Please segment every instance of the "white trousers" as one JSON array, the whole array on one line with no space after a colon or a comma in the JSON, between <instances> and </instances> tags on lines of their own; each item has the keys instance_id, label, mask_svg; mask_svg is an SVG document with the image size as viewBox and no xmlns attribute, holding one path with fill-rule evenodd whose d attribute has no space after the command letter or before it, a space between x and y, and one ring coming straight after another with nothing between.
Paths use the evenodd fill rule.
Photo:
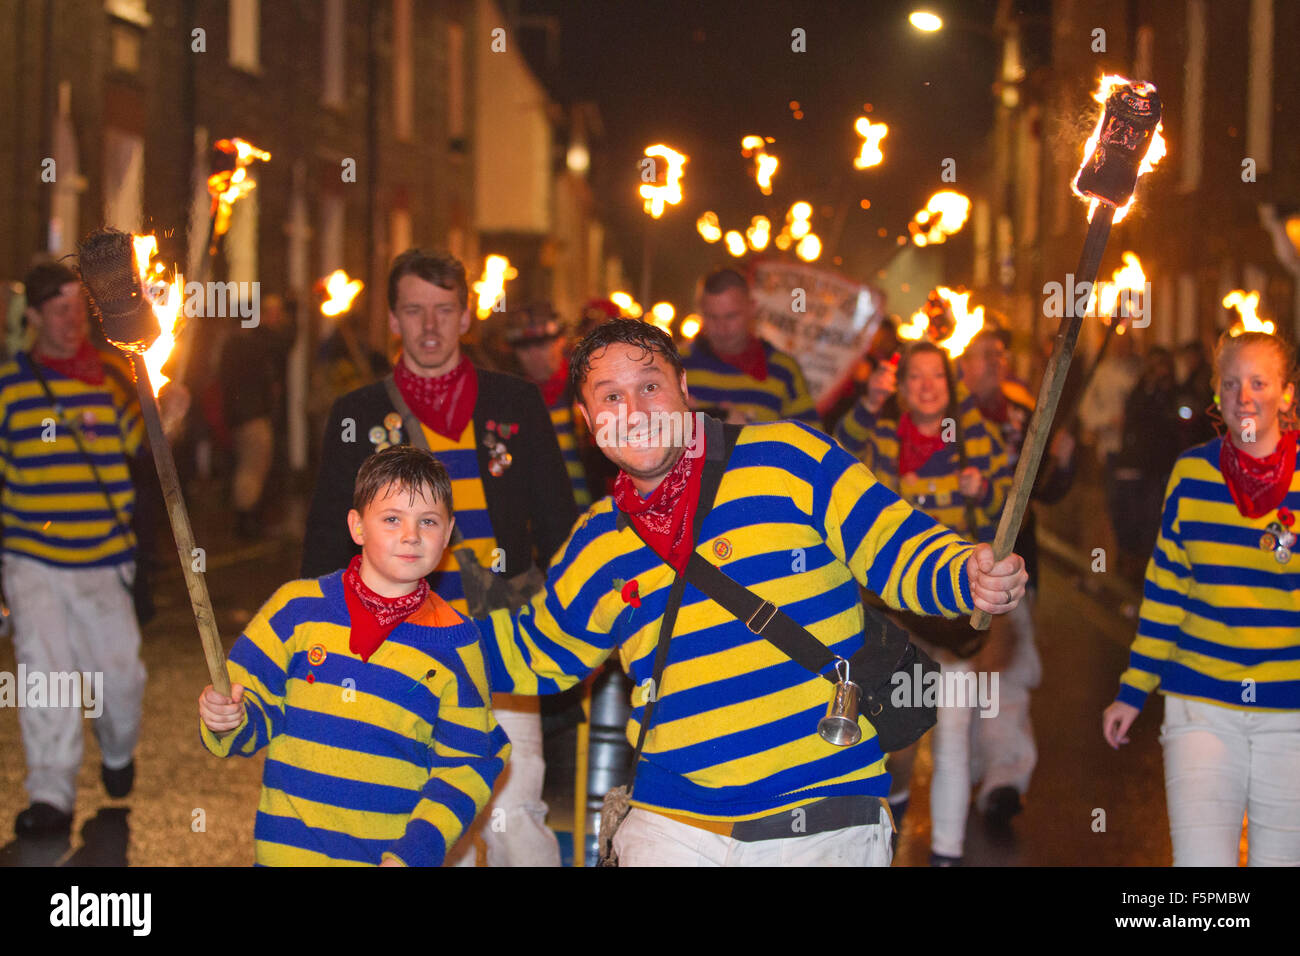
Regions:
<instances>
[{"instance_id":1,"label":"white trousers","mask_svg":"<svg viewBox=\"0 0 1300 956\"><path fill-rule=\"evenodd\" d=\"M1166 693L1164 722L1161 731L1174 866L1237 866L1243 815L1248 817L1249 866L1300 866L1300 711L1246 711Z\"/></svg>"},{"instance_id":2,"label":"white trousers","mask_svg":"<svg viewBox=\"0 0 1300 956\"><path fill-rule=\"evenodd\" d=\"M511 756L493 791L493 797L471 827L448 855L447 864L453 866L477 866L479 844L484 850L488 867L526 866L531 867L559 867L561 850L554 832L545 823L548 807L542 798L545 770L541 721L536 698L520 698L507 695L493 695L493 712L512 743Z\"/></svg>"},{"instance_id":3,"label":"white trousers","mask_svg":"<svg viewBox=\"0 0 1300 956\"><path fill-rule=\"evenodd\" d=\"M1041 682L1042 666L1036 643L1033 611L1034 593L1029 591L1014 610L995 618L995 636L1003 628L1012 644L1009 660L999 669L998 711L995 716L975 719L971 765L971 778L980 782L976 803L981 812L987 808L987 797L995 789L1010 786L1023 796L1027 791L1038 759L1030 712L1030 694Z\"/></svg>"},{"instance_id":4,"label":"white trousers","mask_svg":"<svg viewBox=\"0 0 1300 956\"><path fill-rule=\"evenodd\" d=\"M887 818L879 823L783 839L749 842L743 842L667 818L663 815L633 807L615 834L613 844L621 867L658 866L689 867L839 866L848 867L888 867L892 859L892 825Z\"/></svg>"},{"instance_id":5,"label":"white trousers","mask_svg":"<svg viewBox=\"0 0 1300 956\"><path fill-rule=\"evenodd\" d=\"M141 637L131 596L121 579L133 580L134 565L79 569L60 568L10 553L3 558L4 583L13 618L16 660L28 673L100 672L102 676L103 711L93 724L105 765L116 770L130 763L138 739L146 672L140 656ZM46 802L69 814L75 806L76 780L83 758L82 720L88 707L44 707L22 707L18 713L28 771L26 786L30 802Z\"/></svg>"},{"instance_id":6,"label":"white trousers","mask_svg":"<svg viewBox=\"0 0 1300 956\"><path fill-rule=\"evenodd\" d=\"M1004 660L997 662L997 692L994 716L982 716L976 699L963 706L941 700L930 742L933 765L931 780L931 850L938 855L962 857L973 782L980 782L977 805L981 811L986 808L988 795L997 787L1012 786L1022 795L1027 792L1037 756L1029 709L1031 692L1041 681L1041 662L1035 642L1031 597L1024 598L1012 612L993 617L988 647L974 658L964 659L916 638L912 638L936 660L943 673L978 674L984 669L986 685L992 690L991 672L986 666L993 642L1002 641L1009 645ZM890 799L897 802L910 794L910 777L916 749L915 745L890 756L887 767L892 776Z\"/></svg>"}]
</instances>

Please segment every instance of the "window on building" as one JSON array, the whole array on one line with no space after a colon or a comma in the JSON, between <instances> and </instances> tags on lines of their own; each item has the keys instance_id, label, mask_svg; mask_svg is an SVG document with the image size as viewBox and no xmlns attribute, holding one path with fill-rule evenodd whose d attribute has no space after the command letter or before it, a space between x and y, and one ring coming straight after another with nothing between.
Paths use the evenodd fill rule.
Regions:
<instances>
[{"instance_id":1,"label":"window on building","mask_svg":"<svg viewBox=\"0 0 1300 956\"><path fill-rule=\"evenodd\" d=\"M413 118L412 25L412 15L411 0L393 0L393 109L394 134L397 139L405 141L412 139Z\"/></svg>"},{"instance_id":2,"label":"window on building","mask_svg":"<svg viewBox=\"0 0 1300 956\"><path fill-rule=\"evenodd\" d=\"M322 30L322 103L328 107L342 108L345 104L346 75L345 0L325 0Z\"/></svg>"},{"instance_id":3,"label":"window on building","mask_svg":"<svg viewBox=\"0 0 1300 956\"><path fill-rule=\"evenodd\" d=\"M143 219L144 141L140 135L114 128L107 128L104 135L104 213L106 225L126 231L139 232Z\"/></svg>"},{"instance_id":4,"label":"window on building","mask_svg":"<svg viewBox=\"0 0 1300 956\"><path fill-rule=\"evenodd\" d=\"M260 72L259 46L260 42L260 0L229 0L229 60L231 65L251 72Z\"/></svg>"}]
</instances>

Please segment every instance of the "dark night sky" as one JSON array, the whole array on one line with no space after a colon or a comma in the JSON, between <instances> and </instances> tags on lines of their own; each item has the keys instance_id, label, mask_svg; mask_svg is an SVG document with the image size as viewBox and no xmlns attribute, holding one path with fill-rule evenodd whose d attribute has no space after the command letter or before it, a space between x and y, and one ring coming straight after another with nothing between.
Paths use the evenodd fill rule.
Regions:
<instances>
[{"instance_id":1,"label":"dark night sky","mask_svg":"<svg viewBox=\"0 0 1300 956\"><path fill-rule=\"evenodd\" d=\"M793 200L806 199L814 204L813 228L829 245L836 221L822 207L848 203L849 213L838 248L845 272L863 278L894 254L896 237L933 191L950 187L939 180L944 157L957 159L957 189L977 174L992 119L991 85L998 53L989 31L996 6L994 0L926 4L945 16L948 25L940 34L922 35L907 24L907 12L918 5L888 0L828 0L824 2L590 2L586 0L533 0L519 4L520 13L554 13L562 23L558 70L548 73L537 35L523 37L532 61L559 101L594 100L600 109L606 130L604 169L593 169L593 179L612 227L611 241L622 253L632 292L637 295L643 228L652 224L656 249L654 295L687 306L696 275L731 259L720 244L708 245L695 232L695 220L706 208L718 212L723 229L746 227L752 215L766 214L778 228ZM636 164L645 146L660 140L690 156L683 182L685 200L654 223L640 209ZM771 198L762 196L752 179L752 163L740 156L740 138L749 132L776 138L769 150L781 159ZM851 166L860 141L851 126L869 102L872 121L889 123L883 166L859 172ZM805 29L807 53L791 52L791 30ZM788 104L797 99L805 117L796 121ZM865 197L873 206L864 212L857 204Z\"/></svg>"}]
</instances>

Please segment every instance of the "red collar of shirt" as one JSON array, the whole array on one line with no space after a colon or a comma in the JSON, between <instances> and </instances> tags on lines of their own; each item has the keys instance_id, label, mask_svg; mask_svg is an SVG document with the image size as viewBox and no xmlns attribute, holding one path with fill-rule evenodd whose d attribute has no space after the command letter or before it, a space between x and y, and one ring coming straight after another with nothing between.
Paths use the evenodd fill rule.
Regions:
<instances>
[{"instance_id":1,"label":"red collar of shirt","mask_svg":"<svg viewBox=\"0 0 1300 956\"><path fill-rule=\"evenodd\" d=\"M554 375L546 382L539 385L544 402L549 409L558 402L564 391L568 381L569 371L569 365L567 359L562 359L559 367Z\"/></svg>"},{"instance_id":2,"label":"red collar of shirt","mask_svg":"<svg viewBox=\"0 0 1300 956\"><path fill-rule=\"evenodd\" d=\"M701 433L694 447L695 456L683 452L678 461L648 498L641 498L627 473L620 471L615 481L613 495L615 505L624 512L649 547L676 571L683 572L694 546L692 530L699 499L704 456L704 437Z\"/></svg>"},{"instance_id":3,"label":"red collar of shirt","mask_svg":"<svg viewBox=\"0 0 1300 956\"><path fill-rule=\"evenodd\" d=\"M1283 433L1274 452L1264 458L1256 458L1237 448L1226 435L1222 439L1219 465L1238 510L1245 518L1260 518L1281 504L1289 490L1296 462L1297 432L1290 430Z\"/></svg>"},{"instance_id":4,"label":"red collar of shirt","mask_svg":"<svg viewBox=\"0 0 1300 956\"><path fill-rule=\"evenodd\" d=\"M399 356L394 369L394 379L400 393L418 420L438 434L452 441L458 440L472 417L477 400L478 387L476 370L467 356L454 369L442 376L424 377L411 372L405 365L403 356Z\"/></svg>"},{"instance_id":5,"label":"red collar of shirt","mask_svg":"<svg viewBox=\"0 0 1300 956\"><path fill-rule=\"evenodd\" d=\"M743 350L735 354L722 353L710 344L710 348L720 360L761 383L768 377L768 367L766 351L763 342L756 337L750 336L749 342Z\"/></svg>"},{"instance_id":6,"label":"red collar of shirt","mask_svg":"<svg viewBox=\"0 0 1300 956\"><path fill-rule=\"evenodd\" d=\"M941 433L931 436L926 436L919 431L908 413L904 412L899 419L898 434L900 448L899 477L919 470L945 444Z\"/></svg>"},{"instance_id":7,"label":"red collar of shirt","mask_svg":"<svg viewBox=\"0 0 1300 956\"><path fill-rule=\"evenodd\" d=\"M99 353L87 339L83 341L77 352L69 358L55 358L46 356L33 348L32 356L43 365L67 377L77 379L88 384L97 385L102 384L105 379L103 360Z\"/></svg>"},{"instance_id":8,"label":"red collar of shirt","mask_svg":"<svg viewBox=\"0 0 1300 956\"><path fill-rule=\"evenodd\" d=\"M395 627L422 607L429 592L429 584L422 578L415 589L408 594L394 598L388 598L378 594L368 587L360 578L361 555L355 555L343 575L344 593L351 624L349 648L366 662L384 641Z\"/></svg>"}]
</instances>

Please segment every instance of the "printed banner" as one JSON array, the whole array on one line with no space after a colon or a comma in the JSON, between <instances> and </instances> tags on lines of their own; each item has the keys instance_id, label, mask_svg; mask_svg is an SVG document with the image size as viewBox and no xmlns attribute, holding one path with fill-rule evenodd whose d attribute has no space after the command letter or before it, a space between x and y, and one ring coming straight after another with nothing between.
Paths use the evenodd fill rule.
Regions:
<instances>
[{"instance_id":1,"label":"printed banner","mask_svg":"<svg viewBox=\"0 0 1300 956\"><path fill-rule=\"evenodd\" d=\"M869 286L851 281L838 274L806 264L777 260L760 260L754 266L752 287L757 311L756 333L797 359L819 411L824 412L848 377L856 360L864 354L884 317L882 293Z\"/></svg>"}]
</instances>

